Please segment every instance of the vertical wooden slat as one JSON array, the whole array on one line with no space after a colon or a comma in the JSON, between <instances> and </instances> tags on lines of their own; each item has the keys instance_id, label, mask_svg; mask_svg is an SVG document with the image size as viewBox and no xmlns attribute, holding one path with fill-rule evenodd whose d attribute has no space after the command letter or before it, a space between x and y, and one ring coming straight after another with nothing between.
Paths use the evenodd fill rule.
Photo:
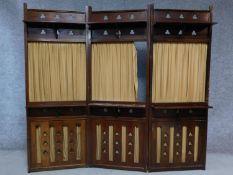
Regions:
<instances>
[{"instance_id":1,"label":"vertical wooden slat","mask_svg":"<svg viewBox=\"0 0 233 175\"><path fill-rule=\"evenodd\" d=\"M68 161L68 127L67 126L63 126L63 161Z\"/></svg>"},{"instance_id":2,"label":"vertical wooden slat","mask_svg":"<svg viewBox=\"0 0 233 175\"><path fill-rule=\"evenodd\" d=\"M139 127L134 127L134 134L135 132L134 137L134 163L139 163L139 149L140 151L139 146Z\"/></svg>"},{"instance_id":3,"label":"vertical wooden slat","mask_svg":"<svg viewBox=\"0 0 233 175\"><path fill-rule=\"evenodd\" d=\"M55 162L55 145L54 138L55 140L54 135L54 126L51 126L50 129L50 160L51 162Z\"/></svg>"},{"instance_id":4,"label":"vertical wooden slat","mask_svg":"<svg viewBox=\"0 0 233 175\"><path fill-rule=\"evenodd\" d=\"M81 150L82 152L81 143L81 127L82 126L78 125L76 127L76 146L77 144L76 151L76 160L81 160Z\"/></svg>"},{"instance_id":5,"label":"vertical wooden slat","mask_svg":"<svg viewBox=\"0 0 233 175\"><path fill-rule=\"evenodd\" d=\"M109 127L109 161L113 161L113 127L111 124Z\"/></svg>"},{"instance_id":6,"label":"vertical wooden slat","mask_svg":"<svg viewBox=\"0 0 233 175\"><path fill-rule=\"evenodd\" d=\"M41 163L41 127L39 126L37 127L36 128L36 161L37 163Z\"/></svg>"},{"instance_id":7,"label":"vertical wooden slat","mask_svg":"<svg viewBox=\"0 0 233 175\"><path fill-rule=\"evenodd\" d=\"M101 160L101 126L102 125L98 124L96 126L96 160Z\"/></svg>"},{"instance_id":8,"label":"vertical wooden slat","mask_svg":"<svg viewBox=\"0 0 233 175\"><path fill-rule=\"evenodd\" d=\"M156 131L157 135L156 144L157 142L156 147L156 154L157 152L156 157L156 163L160 163L161 155L161 127L157 127L157 133Z\"/></svg>"},{"instance_id":9,"label":"vertical wooden slat","mask_svg":"<svg viewBox=\"0 0 233 175\"><path fill-rule=\"evenodd\" d=\"M173 163L174 149L174 127L170 127L170 135L169 133L170 137L168 138L170 138L169 145L169 163Z\"/></svg>"},{"instance_id":10,"label":"vertical wooden slat","mask_svg":"<svg viewBox=\"0 0 233 175\"><path fill-rule=\"evenodd\" d=\"M187 128L188 127L184 126L182 128L182 154L181 159L182 163L185 163L186 161L186 148L187 134Z\"/></svg>"},{"instance_id":11,"label":"vertical wooden slat","mask_svg":"<svg viewBox=\"0 0 233 175\"><path fill-rule=\"evenodd\" d=\"M199 126L195 126L195 131L194 146L194 162L197 162L198 160L198 147L199 133Z\"/></svg>"},{"instance_id":12,"label":"vertical wooden slat","mask_svg":"<svg viewBox=\"0 0 233 175\"><path fill-rule=\"evenodd\" d=\"M122 137L121 152L121 162L126 162L126 126L122 126Z\"/></svg>"}]
</instances>

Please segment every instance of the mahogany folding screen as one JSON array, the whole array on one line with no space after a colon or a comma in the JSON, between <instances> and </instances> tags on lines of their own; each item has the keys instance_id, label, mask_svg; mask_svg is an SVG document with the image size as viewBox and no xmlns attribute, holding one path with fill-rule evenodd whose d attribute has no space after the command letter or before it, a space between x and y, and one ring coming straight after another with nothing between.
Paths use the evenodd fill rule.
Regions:
<instances>
[{"instance_id":1,"label":"mahogany folding screen","mask_svg":"<svg viewBox=\"0 0 233 175\"><path fill-rule=\"evenodd\" d=\"M154 9L153 5L148 5L147 9L137 10L103 11L92 11L91 7L86 7L85 12L45 10L41 9L28 9L25 3L24 8L25 42L26 98L28 145L28 163L29 171L36 171L77 167L101 167L134 170L149 171L175 170L182 169L205 169L207 131L209 82L212 24L212 7L208 10L182 10ZM146 56L142 59L146 60L146 80L144 93L146 97L144 101L139 100L138 59L138 49L134 42L146 42Z\"/></svg>"}]
</instances>

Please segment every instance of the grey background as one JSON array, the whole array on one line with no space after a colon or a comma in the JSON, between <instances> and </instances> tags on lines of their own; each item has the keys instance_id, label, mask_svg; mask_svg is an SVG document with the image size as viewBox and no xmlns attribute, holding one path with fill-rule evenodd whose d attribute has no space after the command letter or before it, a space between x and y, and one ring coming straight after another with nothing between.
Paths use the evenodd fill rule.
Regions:
<instances>
[{"instance_id":1,"label":"grey background","mask_svg":"<svg viewBox=\"0 0 233 175\"><path fill-rule=\"evenodd\" d=\"M231 0L144 0L56 0L0 0L0 149L26 149L26 128L25 105L24 54L23 25L22 21L23 17L23 2L27 2L29 8L44 8L53 9L76 10L84 10L86 4L93 6L93 10L121 9L146 8L147 3L155 3L156 8L175 8L198 9L207 9L210 4L214 5L214 21L218 21L218 25L214 26L213 32L212 49L211 75L210 86L210 105L215 107L209 111L208 142L208 152L218 152L233 153L233 92L233 25L233 1ZM143 71L139 76L143 82Z\"/></svg>"}]
</instances>

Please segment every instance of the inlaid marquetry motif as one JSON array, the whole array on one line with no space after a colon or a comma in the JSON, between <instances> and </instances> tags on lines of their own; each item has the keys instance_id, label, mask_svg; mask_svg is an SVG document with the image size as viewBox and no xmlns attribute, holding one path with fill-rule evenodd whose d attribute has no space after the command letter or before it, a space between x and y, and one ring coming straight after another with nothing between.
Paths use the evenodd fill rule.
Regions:
<instances>
[{"instance_id":1,"label":"inlaid marquetry motif","mask_svg":"<svg viewBox=\"0 0 233 175\"><path fill-rule=\"evenodd\" d=\"M182 14L180 14L179 18L182 19L184 19L184 15Z\"/></svg>"},{"instance_id":2,"label":"inlaid marquetry motif","mask_svg":"<svg viewBox=\"0 0 233 175\"><path fill-rule=\"evenodd\" d=\"M168 12L166 15L167 20L168 19L172 18L171 17L171 16Z\"/></svg>"},{"instance_id":3,"label":"inlaid marquetry motif","mask_svg":"<svg viewBox=\"0 0 233 175\"><path fill-rule=\"evenodd\" d=\"M45 19L46 17L43 13L40 15L40 19Z\"/></svg>"},{"instance_id":4,"label":"inlaid marquetry motif","mask_svg":"<svg viewBox=\"0 0 233 175\"><path fill-rule=\"evenodd\" d=\"M197 20L198 18L196 14L194 14L192 18L193 20Z\"/></svg>"}]
</instances>

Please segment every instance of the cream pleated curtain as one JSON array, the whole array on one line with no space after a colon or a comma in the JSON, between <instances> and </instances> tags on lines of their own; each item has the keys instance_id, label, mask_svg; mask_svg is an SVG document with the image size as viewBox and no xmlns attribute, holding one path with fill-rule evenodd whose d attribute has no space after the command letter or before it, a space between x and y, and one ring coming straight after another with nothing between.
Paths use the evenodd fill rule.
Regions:
<instances>
[{"instance_id":1,"label":"cream pleated curtain","mask_svg":"<svg viewBox=\"0 0 233 175\"><path fill-rule=\"evenodd\" d=\"M135 47L133 43L100 43L92 45L92 100L101 101L136 101L137 99L138 84L137 75L137 52Z\"/></svg>"},{"instance_id":2,"label":"cream pleated curtain","mask_svg":"<svg viewBox=\"0 0 233 175\"><path fill-rule=\"evenodd\" d=\"M162 103L171 102L205 102L205 91L206 71L207 49L207 44L197 43L155 43L153 46L153 63L152 98L152 102Z\"/></svg>"},{"instance_id":3,"label":"cream pleated curtain","mask_svg":"<svg viewBox=\"0 0 233 175\"><path fill-rule=\"evenodd\" d=\"M85 44L75 43L52 43L34 42L28 44L28 61L29 83L29 101L32 102L57 101L71 101L86 100L86 69Z\"/></svg>"}]
</instances>

